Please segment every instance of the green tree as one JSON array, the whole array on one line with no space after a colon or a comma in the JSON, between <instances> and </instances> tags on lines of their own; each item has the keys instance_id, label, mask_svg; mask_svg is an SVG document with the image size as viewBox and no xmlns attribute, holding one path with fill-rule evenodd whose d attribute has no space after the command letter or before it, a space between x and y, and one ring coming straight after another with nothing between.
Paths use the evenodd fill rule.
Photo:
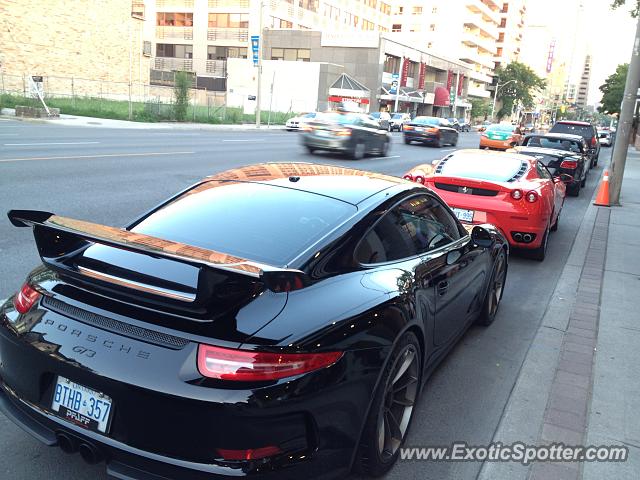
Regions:
<instances>
[{"instance_id":1,"label":"green tree","mask_svg":"<svg viewBox=\"0 0 640 480\"><path fill-rule=\"evenodd\" d=\"M615 72L606 79L604 84L599 87L599 89L603 94L601 102L601 106L597 107L599 112L612 114L616 113L620 113L620 109L623 98L629 65L627 64L622 64L617 67Z\"/></svg>"},{"instance_id":2,"label":"green tree","mask_svg":"<svg viewBox=\"0 0 640 480\"><path fill-rule=\"evenodd\" d=\"M495 75L498 79L500 87L497 93L497 99L502 102L502 107L496 115L500 118L511 114L514 104L518 101L526 108L533 108L534 100L533 96L535 92L543 89L546 85L546 81L540 77L528 66L519 62L512 62L504 67L500 67L495 70Z\"/></svg>"},{"instance_id":3,"label":"green tree","mask_svg":"<svg viewBox=\"0 0 640 480\"><path fill-rule=\"evenodd\" d=\"M174 115L176 120L182 122L186 121L187 111L189 105L190 91L193 79L190 73L184 71L180 71L175 73L174 98Z\"/></svg>"},{"instance_id":4,"label":"green tree","mask_svg":"<svg viewBox=\"0 0 640 480\"><path fill-rule=\"evenodd\" d=\"M481 118L486 119L490 115L491 111L491 104L487 99L475 98L471 97L469 100L472 106L471 111L471 118Z\"/></svg>"},{"instance_id":5,"label":"green tree","mask_svg":"<svg viewBox=\"0 0 640 480\"><path fill-rule=\"evenodd\" d=\"M632 9L630 13L631 13L632 17L637 18L640 13L640 0L635 0L635 5ZM614 9L618 8L626 4L626 0L614 0L611 6Z\"/></svg>"}]
</instances>

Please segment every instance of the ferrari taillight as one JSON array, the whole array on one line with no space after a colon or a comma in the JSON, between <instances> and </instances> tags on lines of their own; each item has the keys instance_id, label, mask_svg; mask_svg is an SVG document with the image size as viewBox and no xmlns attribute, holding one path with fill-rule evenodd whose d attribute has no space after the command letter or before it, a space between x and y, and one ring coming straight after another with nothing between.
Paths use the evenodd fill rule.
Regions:
<instances>
[{"instance_id":1,"label":"ferrari taillight","mask_svg":"<svg viewBox=\"0 0 640 480\"><path fill-rule=\"evenodd\" d=\"M406 174L402 177L406 180L410 181L414 181L414 179L413 175L409 174Z\"/></svg>"},{"instance_id":2,"label":"ferrari taillight","mask_svg":"<svg viewBox=\"0 0 640 480\"><path fill-rule=\"evenodd\" d=\"M522 199L523 195L523 194L522 190L518 189L516 189L511 192L511 196L514 200L518 200Z\"/></svg>"},{"instance_id":3,"label":"ferrari taillight","mask_svg":"<svg viewBox=\"0 0 640 480\"><path fill-rule=\"evenodd\" d=\"M27 313L33 306L40 296L40 293L35 290L29 283L25 283L17 294L14 298L14 306L19 313L22 314Z\"/></svg>"},{"instance_id":4,"label":"ferrari taillight","mask_svg":"<svg viewBox=\"0 0 640 480\"><path fill-rule=\"evenodd\" d=\"M270 381L306 373L330 366L340 359L342 352L296 353L283 353L259 352L226 348L208 345L199 344L197 363L201 376L223 380L252 382L261 381Z\"/></svg>"},{"instance_id":5,"label":"ferrari taillight","mask_svg":"<svg viewBox=\"0 0 640 480\"><path fill-rule=\"evenodd\" d=\"M422 176L419 175L415 177L414 180L417 183L424 184L425 180L426 179Z\"/></svg>"},{"instance_id":6,"label":"ferrari taillight","mask_svg":"<svg viewBox=\"0 0 640 480\"><path fill-rule=\"evenodd\" d=\"M578 163L577 161L569 160L565 160L561 162L560 167L560 168L567 169L575 169L578 167Z\"/></svg>"},{"instance_id":7,"label":"ferrari taillight","mask_svg":"<svg viewBox=\"0 0 640 480\"><path fill-rule=\"evenodd\" d=\"M534 191L529 191L526 195L525 197L528 203L535 203L538 199L538 194Z\"/></svg>"}]
</instances>

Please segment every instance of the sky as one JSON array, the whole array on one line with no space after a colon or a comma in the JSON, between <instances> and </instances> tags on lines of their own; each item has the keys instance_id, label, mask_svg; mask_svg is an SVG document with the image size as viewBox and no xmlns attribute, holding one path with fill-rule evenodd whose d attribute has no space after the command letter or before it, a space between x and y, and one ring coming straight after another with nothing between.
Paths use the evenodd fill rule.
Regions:
<instances>
[{"instance_id":1,"label":"sky","mask_svg":"<svg viewBox=\"0 0 640 480\"><path fill-rule=\"evenodd\" d=\"M631 6L636 0L626 0L629 5L615 10L610 9L611 0L526 0L527 12L526 22L534 25L547 24L564 47L564 52L576 60L574 64L575 74L579 76L583 69L585 50L591 51L592 57L592 72L588 100L589 105L598 105L602 95L598 88L613 73L618 64L630 62L636 29L636 20L631 17L629 13ZM582 22L577 22L577 7L581 3L583 7ZM539 47L546 52L549 45L542 45ZM579 23L583 28L575 26Z\"/></svg>"}]
</instances>

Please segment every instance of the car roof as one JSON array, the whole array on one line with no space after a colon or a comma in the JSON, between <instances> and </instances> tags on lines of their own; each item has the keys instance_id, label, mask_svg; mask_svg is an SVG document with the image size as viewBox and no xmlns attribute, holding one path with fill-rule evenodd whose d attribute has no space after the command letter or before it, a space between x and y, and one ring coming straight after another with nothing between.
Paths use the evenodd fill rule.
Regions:
<instances>
[{"instance_id":1,"label":"car roof","mask_svg":"<svg viewBox=\"0 0 640 480\"><path fill-rule=\"evenodd\" d=\"M570 152L570 151L551 148L522 146L516 146L513 150L520 152L524 151L531 152L534 154L537 153L551 155L560 157L576 156L576 152Z\"/></svg>"},{"instance_id":2,"label":"car roof","mask_svg":"<svg viewBox=\"0 0 640 480\"><path fill-rule=\"evenodd\" d=\"M229 170L207 177L203 181L203 188L209 188L211 182L256 182L282 188L288 188L324 196L356 205L376 194L393 187L411 187L407 182L397 177L337 166L306 163L262 163Z\"/></svg>"},{"instance_id":3,"label":"car roof","mask_svg":"<svg viewBox=\"0 0 640 480\"><path fill-rule=\"evenodd\" d=\"M547 133L545 134L529 134L524 138L541 137L570 140L583 142L584 138L580 135L573 134L557 133Z\"/></svg>"},{"instance_id":4,"label":"car roof","mask_svg":"<svg viewBox=\"0 0 640 480\"><path fill-rule=\"evenodd\" d=\"M591 123L582 121L581 121L561 120L559 121L557 121L556 124L567 124L585 126L593 126Z\"/></svg>"}]
</instances>

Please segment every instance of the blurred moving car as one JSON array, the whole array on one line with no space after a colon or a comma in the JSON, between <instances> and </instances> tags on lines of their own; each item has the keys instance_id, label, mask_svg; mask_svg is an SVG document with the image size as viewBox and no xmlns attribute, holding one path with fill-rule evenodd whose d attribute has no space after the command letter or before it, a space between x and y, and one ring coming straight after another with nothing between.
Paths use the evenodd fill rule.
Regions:
<instances>
[{"instance_id":1,"label":"blurred moving car","mask_svg":"<svg viewBox=\"0 0 640 480\"><path fill-rule=\"evenodd\" d=\"M514 147L518 145L522 142L522 136L521 131L518 125L504 124L490 124L481 136L479 148L484 149L491 149L506 150Z\"/></svg>"},{"instance_id":2,"label":"blurred moving car","mask_svg":"<svg viewBox=\"0 0 640 480\"><path fill-rule=\"evenodd\" d=\"M593 166L597 165L600 151L600 144L598 140L598 134L595 126L588 122L563 120L555 123L548 132L551 133L556 133L580 135L584 138L589 148L588 153L591 160L591 165Z\"/></svg>"},{"instance_id":3,"label":"blurred moving car","mask_svg":"<svg viewBox=\"0 0 640 480\"><path fill-rule=\"evenodd\" d=\"M365 155L375 153L386 157L390 144L391 137L388 132L366 114L347 112L331 112L317 115L315 119L305 125L302 129L301 142L311 154L318 150L331 151L343 153L353 159L362 159Z\"/></svg>"},{"instance_id":4,"label":"blurred moving car","mask_svg":"<svg viewBox=\"0 0 640 480\"><path fill-rule=\"evenodd\" d=\"M470 122L462 118L460 118L459 120L458 118L459 130L460 131L464 132L468 132L471 130L471 126Z\"/></svg>"},{"instance_id":5,"label":"blurred moving car","mask_svg":"<svg viewBox=\"0 0 640 480\"><path fill-rule=\"evenodd\" d=\"M411 116L407 113L393 113L389 121L389 126L388 130L391 131L397 130L397 131L401 132L405 123L411 122Z\"/></svg>"},{"instance_id":6,"label":"blurred moving car","mask_svg":"<svg viewBox=\"0 0 640 480\"><path fill-rule=\"evenodd\" d=\"M530 250L532 256L539 261L545 260L549 232L557 229L559 218L564 202L566 187L560 175L554 177L541 160L531 156L513 153L483 151L467 149L454 152L442 159L435 165L419 165L407 173L404 178L423 184L441 196L461 221L471 224L492 224L498 227L507 238L511 246Z\"/></svg>"},{"instance_id":7,"label":"blurred moving car","mask_svg":"<svg viewBox=\"0 0 640 480\"><path fill-rule=\"evenodd\" d=\"M288 119L285 124L285 130L290 131L299 130L303 124L313 119L317 116L318 112L310 112Z\"/></svg>"},{"instance_id":8,"label":"blurred moving car","mask_svg":"<svg viewBox=\"0 0 640 480\"><path fill-rule=\"evenodd\" d=\"M527 135L522 142L522 146L535 147L554 149L567 151L577 155L582 155L585 159L585 163L591 168L593 164L589 154L589 148L584 138L578 135L568 134L555 134L550 133L546 134L537 134Z\"/></svg>"},{"instance_id":9,"label":"blurred moving car","mask_svg":"<svg viewBox=\"0 0 640 480\"><path fill-rule=\"evenodd\" d=\"M377 112L369 114L370 118L374 119L382 129L389 130L390 122L391 117L389 113L385 111Z\"/></svg>"},{"instance_id":10,"label":"blurred moving car","mask_svg":"<svg viewBox=\"0 0 640 480\"><path fill-rule=\"evenodd\" d=\"M458 131L460 131L460 124L457 118L447 118L447 119L453 128L454 128Z\"/></svg>"},{"instance_id":11,"label":"blurred moving car","mask_svg":"<svg viewBox=\"0 0 640 480\"><path fill-rule=\"evenodd\" d=\"M404 125L403 131L404 141L405 144L410 144L415 141L425 144L430 144L436 147L440 147L446 144L456 147L458 140L458 132L447 119L437 117L419 116Z\"/></svg>"},{"instance_id":12,"label":"blurred moving car","mask_svg":"<svg viewBox=\"0 0 640 480\"><path fill-rule=\"evenodd\" d=\"M607 130L598 130L598 136L599 142L601 146L611 147L612 145L612 139L611 132Z\"/></svg>"},{"instance_id":13,"label":"blurred moving car","mask_svg":"<svg viewBox=\"0 0 640 480\"><path fill-rule=\"evenodd\" d=\"M515 147L514 152L535 157L545 165L553 176L557 176L564 173L572 178L564 177L567 188L567 193L572 196L579 196L581 188L585 186L587 177L589 170L589 161L587 157L579 153L563 150L526 146Z\"/></svg>"}]
</instances>

